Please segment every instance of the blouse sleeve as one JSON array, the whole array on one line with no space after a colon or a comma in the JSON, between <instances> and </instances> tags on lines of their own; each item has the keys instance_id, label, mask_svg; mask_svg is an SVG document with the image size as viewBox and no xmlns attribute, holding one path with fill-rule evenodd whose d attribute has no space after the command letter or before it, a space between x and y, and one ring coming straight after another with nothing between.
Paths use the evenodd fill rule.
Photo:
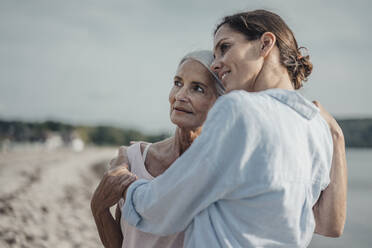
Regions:
<instances>
[{"instance_id":1,"label":"blouse sleeve","mask_svg":"<svg viewBox=\"0 0 372 248\"><path fill-rule=\"evenodd\" d=\"M251 140L254 134L249 132L249 126L239 110L239 105L230 94L219 98L214 107L210 110L201 135L197 138L189 149L180 157L160 176L151 181L139 180L133 183L128 189L125 203L122 209L123 215L128 223L145 232L161 235L167 235L184 230L187 226L198 213L230 192L241 182L242 157L249 141L248 136Z\"/></svg>"}]
</instances>

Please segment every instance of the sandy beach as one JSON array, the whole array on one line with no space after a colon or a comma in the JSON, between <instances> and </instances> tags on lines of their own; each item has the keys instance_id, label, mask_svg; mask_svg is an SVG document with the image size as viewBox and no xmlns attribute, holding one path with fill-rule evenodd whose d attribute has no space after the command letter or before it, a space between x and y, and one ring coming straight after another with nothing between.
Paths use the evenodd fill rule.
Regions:
<instances>
[{"instance_id":1,"label":"sandy beach","mask_svg":"<svg viewBox=\"0 0 372 248\"><path fill-rule=\"evenodd\" d=\"M115 155L116 149L112 148L88 148L81 152L77 153L66 148L50 151L40 148L20 148L5 152L0 152L0 247L80 247L102 247L95 226L90 210L90 201L91 195L105 169L106 164Z\"/></svg>"},{"instance_id":2,"label":"sandy beach","mask_svg":"<svg viewBox=\"0 0 372 248\"><path fill-rule=\"evenodd\" d=\"M74 152L69 149L62 149L48 150L42 147L17 147L8 151L0 151L0 248L16 247L21 248L32 247L79 248L102 247L95 226L90 210L90 201L91 195L99 181L109 160L115 156L116 148L100 148L94 147L88 148L81 152ZM330 247L357 247L363 248L372 247L370 236L372 230L370 224L372 216L369 207L371 203L370 196L372 188L370 177L372 171L369 165L372 158L372 150L348 150L349 180L348 215L344 233L341 238L333 239L315 235L309 247L313 248Z\"/></svg>"}]
</instances>

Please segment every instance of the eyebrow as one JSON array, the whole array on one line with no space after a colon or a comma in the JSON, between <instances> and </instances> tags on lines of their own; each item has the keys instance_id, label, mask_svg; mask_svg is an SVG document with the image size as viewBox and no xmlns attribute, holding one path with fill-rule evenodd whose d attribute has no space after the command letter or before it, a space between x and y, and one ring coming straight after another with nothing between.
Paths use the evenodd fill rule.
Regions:
<instances>
[{"instance_id":1,"label":"eyebrow","mask_svg":"<svg viewBox=\"0 0 372 248\"><path fill-rule=\"evenodd\" d=\"M221 42L222 42L227 39L229 38L227 37L220 39L214 48L213 51L214 53L216 51L217 47L219 47Z\"/></svg>"},{"instance_id":2,"label":"eyebrow","mask_svg":"<svg viewBox=\"0 0 372 248\"><path fill-rule=\"evenodd\" d=\"M205 87L206 88L207 88L209 87L205 84L200 82L194 81L190 82L193 84L201 85Z\"/></svg>"},{"instance_id":3,"label":"eyebrow","mask_svg":"<svg viewBox=\"0 0 372 248\"><path fill-rule=\"evenodd\" d=\"M191 84L197 85L201 85L205 87L205 88L209 88L208 85L205 84L201 82L196 81L192 81ZM183 79L181 77L177 76L175 76L174 79L177 80L183 81Z\"/></svg>"}]
</instances>

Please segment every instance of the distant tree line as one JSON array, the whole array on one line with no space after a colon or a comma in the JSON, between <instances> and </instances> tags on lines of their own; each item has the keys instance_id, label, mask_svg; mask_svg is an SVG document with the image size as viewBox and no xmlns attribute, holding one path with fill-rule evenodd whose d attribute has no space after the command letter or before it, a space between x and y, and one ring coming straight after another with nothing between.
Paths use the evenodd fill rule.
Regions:
<instances>
[{"instance_id":1,"label":"distant tree line","mask_svg":"<svg viewBox=\"0 0 372 248\"><path fill-rule=\"evenodd\" d=\"M76 126L55 121L35 122L9 121L0 120L0 142L6 139L15 142L43 142L48 138L48 133L52 132L60 134L62 138L70 135L74 131L85 143L102 146L107 145L112 145L116 146L123 145L129 145L130 141L145 141L153 143L168 137L165 133L148 135L134 129L127 129L108 126L98 126L94 127L88 126ZM340 119L338 122L343 130L347 147L372 147L372 119Z\"/></svg>"},{"instance_id":2,"label":"distant tree line","mask_svg":"<svg viewBox=\"0 0 372 248\"><path fill-rule=\"evenodd\" d=\"M372 119L342 119L344 120L339 119L341 120L337 120L339 124L343 131L345 139L346 145L348 147L372 147Z\"/></svg>"},{"instance_id":3,"label":"distant tree line","mask_svg":"<svg viewBox=\"0 0 372 248\"><path fill-rule=\"evenodd\" d=\"M8 121L0 120L0 142L6 140L17 142L45 142L50 133L57 133L64 139L72 134L77 135L87 144L92 144L101 146L108 145L118 146L123 145L129 145L130 141L145 141L153 143L168 137L169 136L163 133L157 134L146 134L134 129L127 129L108 126L76 126L54 121L36 122Z\"/></svg>"}]
</instances>

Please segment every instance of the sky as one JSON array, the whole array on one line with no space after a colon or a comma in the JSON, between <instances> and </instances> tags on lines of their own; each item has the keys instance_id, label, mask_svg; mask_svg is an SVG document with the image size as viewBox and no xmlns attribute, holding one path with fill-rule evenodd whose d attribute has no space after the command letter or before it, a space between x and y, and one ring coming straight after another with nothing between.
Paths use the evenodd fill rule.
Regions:
<instances>
[{"instance_id":1,"label":"sky","mask_svg":"<svg viewBox=\"0 0 372 248\"><path fill-rule=\"evenodd\" d=\"M62 1L40 0L27 1L13 0L0 0L0 119L34 121L55 120L75 124L86 124L90 125L105 124L126 128L131 127L147 132L171 132L173 125L169 119L168 95L179 60L189 51L212 48L214 27L223 16L244 10L263 8L279 14L292 29L300 46L308 47L314 70L301 93L310 100L319 100L336 118L372 118L372 86L368 73L372 66L371 34L370 29L372 22L372 2L368 0L312 1L252 1L229 1L215 0L211 1L145 0L106 1L94 0L66 0Z\"/></svg>"}]
</instances>

